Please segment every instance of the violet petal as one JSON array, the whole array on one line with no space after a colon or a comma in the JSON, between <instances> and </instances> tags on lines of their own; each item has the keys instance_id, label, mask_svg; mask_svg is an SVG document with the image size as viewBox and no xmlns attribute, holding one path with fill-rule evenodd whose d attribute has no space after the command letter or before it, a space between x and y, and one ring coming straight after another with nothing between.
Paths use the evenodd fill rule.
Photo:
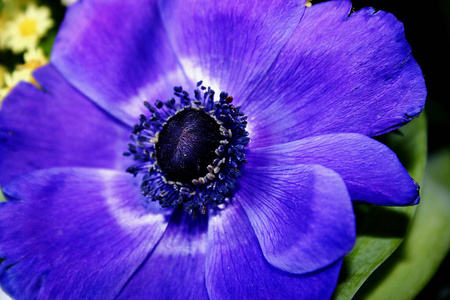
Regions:
<instances>
[{"instance_id":1,"label":"violet petal","mask_svg":"<svg viewBox=\"0 0 450 300\"><path fill-rule=\"evenodd\" d=\"M168 40L157 9L156 0L136 0L132 1L112 0L92 0L90 1L80 1L68 7L65 17L55 41L52 52L51 60L67 80L89 98L107 111L131 126L136 122L139 114L148 112L141 102L145 101L165 100L169 97L174 85L182 85L187 88L184 75L173 52Z\"/></svg>"},{"instance_id":2,"label":"violet petal","mask_svg":"<svg viewBox=\"0 0 450 300\"><path fill-rule=\"evenodd\" d=\"M320 164L337 172L343 179L346 184L352 200L380 205L395 206L413 205L419 203L419 192L417 183L413 180L399 161L395 153L386 146L379 142L368 137L358 134L328 134L303 139L289 143L254 149L248 152L247 159L261 165L278 166L283 166L291 164Z\"/></svg>"},{"instance_id":3,"label":"violet petal","mask_svg":"<svg viewBox=\"0 0 450 300\"><path fill-rule=\"evenodd\" d=\"M250 93L256 83L260 81L297 25L302 16L305 6L305 1L281 0L268 1L262 0L237 1L233 0L161 0L160 5L161 14L170 40L188 78L193 82L203 80L206 86L210 85L217 93L225 91L235 98L238 105L250 97Z\"/></svg>"},{"instance_id":4,"label":"violet petal","mask_svg":"<svg viewBox=\"0 0 450 300\"><path fill-rule=\"evenodd\" d=\"M372 136L387 132L403 125L419 114L424 107L426 90L421 70L411 54L411 49L404 35L403 25L391 14L381 11L376 12L369 7L353 13L349 16L351 5L350 1L329 1L308 7L299 25L264 78L253 91L254 100L244 104L243 109L249 117L249 130L254 144L259 146L284 143L310 136L328 133L351 132Z\"/></svg>"},{"instance_id":5,"label":"violet petal","mask_svg":"<svg viewBox=\"0 0 450 300\"><path fill-rule=\"evenodd\" d=\"M14 179L2 189L7 196L17 200L0 203L0 257L5 259L0 266L0 284L13 298L28 299L84 299L88 298L105 299L113 299L160 239L166 228L170 210L163 211L156 203L144 208L136 179L127 174L108 170L83 168L55 168L31 172Z\"/></svg>"},{"instance_id":6,"label":"violet petal","mask_svg":"<svg viewBox=\"0 0 450 300\"><path fill-rule=\"evenodd\" d=\"M33 74L43 89L27 83L20 83L3 102L0 112L0 154L2 158L0 162L0 185L4 185L14 176L37 169L62 166L94 167L121 170L125 170L129 163L122 155L129 140L130 128L104 112L82 95L65 81L52 65L48 65L38 70Z\"/></svg>"},{"instance_id":7,"label":"violet petal","mask_svg":"<svg viewBox=\"0 0 450 300\"><path fill-rule=\"evenodd\" d=\"M254 161L249 163L240 182L241 189L236 193L236 197L246 212L258 239L265 257L272 265L290 273L301 274L315 271L331 264L339 260L353 248L356 235L355 218L351 201L344 183L338 174L331 170L319 165L291 165L267 167L259 166Z\"/></svg>"},{"instance_id":8,"label":"violet petal","mask_svg":"<svg viewBox=\"0 0 450 300\"><path fill-rule=\"evenodd\" d=\"M258 241L243 209L238 203L233 203L210 219L208 232L209 244L206 263L206 285L211 299L329 299L336 285L342 261L337 262L329 267L316 272L302 275L296 275L284 272L270 265L264 257L259 246Z\"/></svg>"}]
</instances>

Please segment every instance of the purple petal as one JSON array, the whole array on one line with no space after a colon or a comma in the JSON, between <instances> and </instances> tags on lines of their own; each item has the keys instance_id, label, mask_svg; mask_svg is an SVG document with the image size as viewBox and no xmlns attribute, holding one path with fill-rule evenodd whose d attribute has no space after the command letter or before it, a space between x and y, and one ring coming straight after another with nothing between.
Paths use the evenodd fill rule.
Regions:
<instances>
[{"instance_id":1,"label":"purple petal","mask_svg":"<svg viewBox=\"0 0 450 300\"><path fill-rule=\"evenodd\" d=\"M136 179L128 174L108 170L81 168L56 168L36 171L17 177L4 187L4 192L9 196L20 201L0 203L0 257L5 259L0 266L0 281L4 290L14 298L27 299L112 299L118 294L122 287L143 261L159 240L167 226L170 210L163 210L156 204L144 208Z\"/></svg>"},{"instance_id":2,"label":"purple petal","mask_svg":"<svg viewBox=\"0 0 450 300\"><path fill-rule=\"evenodd\" d=\"M101 110L65 81L52 65L48 65L35 72L35 76L42 89L26 83L21 83L12 91L4 102L0 111L0 185L3 185L15 176L35 169L62 166L72 166L93 167L123 170L130 165L130 160L121 156L126 149L131 129Z\"/></svg>"},{"instance_id":3,"label":"purple petal","mask_svg":"<svg viewBox=\"0 0 450 300\"><path fill-rule=\"evenodd\" d=\"M159 98L164 101L172 96L174 86L185 85L185 78L167 38L166 33L161 21L155 0L124 1L120 0L93 0L89 1L80 1L69 7L64 21L55 40L51 60L67 80L83 93L107 111L130 125L135 124L140 113L147 112L142 102L146 100L152 102Z\"/></svg>"},{"instance_id":4,"label":"purple petal","mask_svg":"<svg viewBox=\"0 0 450 300\"><path fill-rule=\"evenodd\" d=\"M210 85L216 92L225 91L231 94L240 104L246 99L256 83L260 81L299 22L305 8L305 1L281 0L268 1L262 0L237 1L233 0L160 0L160 6L161 14L171 42L189 79L194 82L203 80L205 85Z\"/></svg>"},{"instance_id":5,"label":"purple petal","mask_svg":"<svg viewBox=\"0 0 450 300\"><path fill-rule=\"evenodd\" d=\"M419 114L425 104L426 90L421 70L411 54L411 50L404 36L403 26L393 15L380 11L375 13L373 9L367 8L349 15L352 4L348 1L330 1L315 5L307 9L299 25L264 78L253 92L254 100L242 108L249 117L249 125L253 142L259 146L293 141L304 137L328 133L353 132L371 136L387 132L403 125Z\"/></svg>"},{"instance_id":6,"label":"purple petal","mask_svg":"<svg viewBox=\"0 0 450 300\"><path fill-rule=\"evenodd\" d=\"M296 275L284 272L270 265L263 256L256 237L244 211L238 203L234 203L210 219L208 234L209 242L206 264L206 284L210 298L215 299L329 299L335 287L341 265L341 260L329 267L310 274Z\"/></svg>"},{"instance_id":7,"label":"purple petal","mask_svg":"<svg viewBox=\"0 0 450 300\"><path fill-rule=\"evenodd\" d=\"M413 180L399 161L395 153L380 142L359 134L330 134L307 138L289 143L254 149L248 152L247 159L260 165L281 166L288 166L292 164L320 164L337 172L343 179L346 184L352 200L382 205L398 206L418 204L419 200L419 192L417 183Z\"/></svg>"},{"instance_id":8,"label":"purple petal","mask_svg":"<svg viewBox=\"0 0 450 300\"><path fill-rule=\"evenodd\" d=\"M258 239L265 257L272 265L290 273L301 274L311 272L329 265L339 260L352 249L355 239L355 219L351 201L344 183L338 174L331 170L318 165L291 165L268 167L260 166L254 161L249 161L240 184L241 188L235 196L246 212Z\"/></svg>"},{"instance_id":9,"label":"purple petal","mask_svg":"<svg viewBox=\"0 0 450 300\"><path fill-rule=\"evenodd\" d=\"M195 220L189 215L183 211L177 210L174 214L164 235L158 245L149 257L130 280L120 295L119 299L208 299L205 283L205 256L207 240L207 219L203 216L197 217Z\"/></svg>"}]
</instances>

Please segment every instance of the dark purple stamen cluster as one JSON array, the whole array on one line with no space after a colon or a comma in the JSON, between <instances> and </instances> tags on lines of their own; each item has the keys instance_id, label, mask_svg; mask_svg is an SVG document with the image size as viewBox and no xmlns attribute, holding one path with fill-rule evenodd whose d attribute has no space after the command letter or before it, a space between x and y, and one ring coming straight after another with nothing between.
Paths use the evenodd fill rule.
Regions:
<instances>
[{"instance_id":1,"label":"dark purple stamen cluster","mask_svg":"<svg viewBox=\"0 0 450 300\"><path fill-rule=\"evenodd\" d=\"M201 80L197 85L193 98L180 87L174 87L174 93L176 97L164 102L157 100L153 106L145 101L144 104L151 113L150 118L140 114L139 123L134 125L132 139L124 156L132 156L137 163L126 170L135 175L144 174L140 192L151 201L158 201L162 207L181 207L191 214L206 212L207 207L214 207L231 197L236 181L240 176L240 165L245 162L244 146L249 142L248 132L245 130L247 117L240 111L240 107L235 107L231 104L234 99L225 92L221 92L218 101L214 101L215 92L211 89L203 86Z\"/></svg>"}]
</instances>

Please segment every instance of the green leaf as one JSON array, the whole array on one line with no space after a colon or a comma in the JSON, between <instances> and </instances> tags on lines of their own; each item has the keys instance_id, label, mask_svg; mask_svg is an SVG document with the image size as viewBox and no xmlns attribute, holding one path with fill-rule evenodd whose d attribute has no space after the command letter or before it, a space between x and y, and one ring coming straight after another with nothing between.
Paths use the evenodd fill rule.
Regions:
<instances>
[{"instance_id":1,"label":"green leaf","mask_svg":"<svg viewBox=\"0 0 450 300\"><path fill-rule=\"evenodd\" d=\"M357 220L357 238L354 248L345 258L337 288L333 296L334 299L351 299L367 279L402 243L416 207L384 207L372 205L355 205L355 212ZM423 177L425 167L427 151L427 136L425 115L403 127L378 139L396 152L400 160L414 179L420 183Z\"/></svg>"},{"instance_id":2,"label":"green leaf","mask_svg":"<svg viewBox=\"0 0 450 300\"><path fill-rule=\"evenodd\" d=\"M432 277L450 249L450 148L431 157L425 175L424 183L422 189L421 202L414 217L411 227L402 245L373 275L356 295L358 299L413 299L423 288Z\"/></svg>"},{"instance_id":3,"label":"green leaf","mask_svg":"<svg viewBox=\"0 0 450 300\"><path fill-rule=\"evenodd\" d=\"M57 32L56 29L53 29L48 32L40 42L39 45L43 49L45 56L49 57L51 53L51 52Z\"/></svg>"}]
</instances>

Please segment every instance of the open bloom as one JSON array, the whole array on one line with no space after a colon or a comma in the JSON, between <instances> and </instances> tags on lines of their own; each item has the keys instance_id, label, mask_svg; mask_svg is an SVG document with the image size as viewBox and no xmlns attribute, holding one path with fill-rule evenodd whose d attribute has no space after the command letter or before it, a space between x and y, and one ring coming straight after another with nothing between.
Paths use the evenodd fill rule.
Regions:
<instances>
[{"instance_id":1,"label":"open bloom","mask_svg":"<svg viewBox=\"0 0 450 300\"><path fill-rule=\"evenodd\" d=\"M410 205L418 203L418 187L389 148L370 138L402 126L422 111L426 93L423 77L404 37L402 25L391 15L368 8L352 13L350 1L330 1L305 8L305 1L267 0L229 1L143 1L94 0L78 2L70 6L55 43L50 63L33 74L41 88L21 82L5 100L0 115L0 183L9 201L0 205L0 257L5 259L0 266L2 287L15 298L62 299L200 299L287 298L322 299L332 296L344 255L351 249L356 235L352 201L386 205Z\"/></svg>"}]
</instances>

